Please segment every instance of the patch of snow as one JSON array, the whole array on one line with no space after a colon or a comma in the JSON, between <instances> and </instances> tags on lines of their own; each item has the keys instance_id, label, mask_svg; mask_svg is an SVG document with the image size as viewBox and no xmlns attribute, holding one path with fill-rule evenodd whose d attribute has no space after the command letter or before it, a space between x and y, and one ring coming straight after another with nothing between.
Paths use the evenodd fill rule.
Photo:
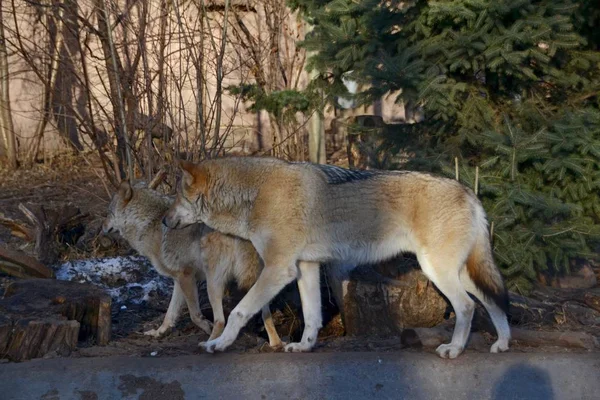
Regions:
<instances>
[{"instance_id":1,"label":"patch of snow","mask_svg":"<svg viewBox=\"0 0 600 400\"><path fill-rule=\"evenodd\" d=\"M138 256L121 257L79 260L66 262L58 266L55 271L57 279L85 283L92 283L106 289L116 303L130 302L137 304L148 301L154 296L169 296L172 291L172 280L162 276L157 273L146 258Z\"/></svg>"}]
</instances>

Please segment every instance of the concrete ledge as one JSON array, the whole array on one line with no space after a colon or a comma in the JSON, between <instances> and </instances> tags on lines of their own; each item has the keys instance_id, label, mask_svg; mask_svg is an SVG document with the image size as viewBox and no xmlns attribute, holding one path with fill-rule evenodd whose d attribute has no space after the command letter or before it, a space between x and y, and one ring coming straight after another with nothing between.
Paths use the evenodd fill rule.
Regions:
<instances>
[{"instance_id":1,"label":"concrete ledge","mask_svg":"<svg viewBox=\"0 0 600 400\"><path fill-rule=\"evenodd\" d=\"M0 365L0 399L138 399L341 399L370 398L445 399L589 399L596 398L600 392L600 354L547 353L465 354L455 360L443 360L432 354L411 352L369 353L352 353L272 354L227 354L187 356L172 358L130 358L126 357L35 360L21 363Z\"/></svg>"}]
</instances>

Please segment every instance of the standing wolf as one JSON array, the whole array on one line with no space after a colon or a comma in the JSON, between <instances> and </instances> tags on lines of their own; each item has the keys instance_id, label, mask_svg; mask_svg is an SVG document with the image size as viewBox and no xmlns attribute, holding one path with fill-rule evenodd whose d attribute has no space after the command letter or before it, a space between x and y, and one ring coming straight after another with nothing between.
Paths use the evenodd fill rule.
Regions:
<instances>
[{"instance_id":1,"label":"standing wolf","mask_svg":"<svg viewBox=\"0 0 600 400\"><path fill-rule=\"evenodd\" d=\"M288 283L297 278L300 291L305 321L305 329L301 341L286 345L287 351L307 351L314 345L321 322L319 282L319 262L335 261L350 265L380 262L405 251L414 252L424 273L449 300L456 314L456 324L451 343L439 345L436 352L443 358L455 358L463 351L468 337L475 305L468 292L477 297L488 310L499 336L490 352L507 351L510 334L506 313L508 300L503 280L493 261L485 212L474 194L456 181L415 172L352 171L337 167L302 163L289 163L278 159L245 157L208 160L198 164L181 162L184 177L176 200L164 219L166 225L177 229L200 220L216 230L250 240L264 261L265 266L257 282L231 313L221 337L205 344L206 351L224 350L234 341L243 326Z\"/></svg>"},{"instance_id":2,"label":"standing wolf","mask_svg":"<svg viewBox=\"0 0 600 400\"><path fill-rule=\"evenodd\" d=\"M131 187L128 182L123 182L113 197L109 207L108 215L103 225L103 232L117 231L142 255L148 258L154 267L159 273L173 278L175 282L172 297L162 325L144 333L158 338L175 325L185 300L192 321L210 336L209 340L215 339L222 333L225 323L222 302L223 293L228 282L235 279L241 289L248 289L253 285L260 273L262 266L258 255L250 242L214 231L203 224L194 224L180 230L170 230L161 224L161 219L174 201L151 189L139 186ZM202 315L199 307L196 278L206 279L209 299L214 315L214 325L211 333L209 322ZM277 333L272 320L269 306L266 302L261 312L271 347L281 347L282 343Z\"/></svg>"}]
</instances>

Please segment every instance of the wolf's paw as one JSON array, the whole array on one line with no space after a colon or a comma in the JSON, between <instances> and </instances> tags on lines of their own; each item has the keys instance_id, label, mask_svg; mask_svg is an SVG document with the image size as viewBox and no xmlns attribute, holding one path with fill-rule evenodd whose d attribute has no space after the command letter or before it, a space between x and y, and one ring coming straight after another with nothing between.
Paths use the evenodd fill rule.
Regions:
<instances>
[{"instance_id":1,"label":"wolf's paw","mask_svg":"<svg viewBox=\"0 0 600 400\"><path fill-rule=\"evenodd\" d=\"M155 338L160 338L165 335L167 331L171 328L162 326L157 329L153 329L143 332L143 334L147 336L151 336Z\"/></svg>"},{"instance_id":2,"label":"wolf's paw","mask_svg":"<svg viewBox=\"0 0 600 400\"><path fill-rule=\"evenodd\" d=\"M283 349L286 345L286 343L280 340L279 341L271 342L270 341L269 346L273 349L278 350Z\"/></svg>"},{"instance_id":3,"label":"wolf's paw","mask_svg":"<svg viewBox=\"0 0 600 400\"><path fill-rule=\"evenodd\" d=\"M217 351L223 351L232 343L226 343L223 339L222 341L222 337L219 337L219 338L205 342L203 342L199 343L199 346L204 348L205 351L209 353L213 353Z\"/></svg>"},{"instance_id":4,"label":"wolf's paw","mask_svg":"<svg viewBox=\"0 0 600 400\"><path fill-rule=\"evenodd\" d=\"M504 339L499 339L491 346L490 351L492 353L496 353L508 351L509 347L509 345L508 340Z\"/></svg>"},{"instance_id":5,"label":"wolf's paw","mask_svg":"<svg viewBox=\"0 0 600 400\"><path fill-rule=\"evenodd\" d=\"M436 350L436 351L441 358L446 358L453 359L455 358L462 353L463 349L463 347L455 346L457 345L447 344L443 344L439 346L438 346Z\"/></svg>"},{"instance_id":6,"label":"wolf's paw","mask_svg":"<svg viewBox=\"0 0 600 400\"><path fill-rule=\"evenodd\" d=\"M143 332L143 335L147 336L151 336L156 338L160 338L162 336L157 329L153 329Z\"/></svg>"},{"instance_id":7,"label":"wolf's paw","mask_svg":"<svg viewBox=\"0 0 600 400\"><path fill-rule=\"evenodd\" d=\"M212 331L212 323L209 321L205 319L200 319L202 320L195 321L197 326L203 331L209 335L211 335Z\"/></svg>"},{"instance_id":8,"label":"wolf's paw","mask_svg":"<svg viewBox=\"0 0 600 400\"><path fill-rule=\"evenodd\" d=\"M290 343L284 346L284 351L287 352L308 352L312 350L312 346L310 343L296 342L294 343Z\"/></svg>"}]
</instances>

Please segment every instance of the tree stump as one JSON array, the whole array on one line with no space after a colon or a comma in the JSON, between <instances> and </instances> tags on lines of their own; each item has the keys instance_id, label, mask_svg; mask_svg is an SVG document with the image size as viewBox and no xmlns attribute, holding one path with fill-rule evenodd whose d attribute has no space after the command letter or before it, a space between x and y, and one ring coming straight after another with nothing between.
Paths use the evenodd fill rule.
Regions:
<instances>
[{"instance_id":1,"label":"tree stump","mask_svg":"<svg viewBox=\"0 0 600 400\"><path fill-rule=\"evenodd\" d=\"M72 282L41 279L31 279L13 282L6 290L4 298L0 300L0 358L7 358L13 361L20 361L43 356L50 353L56 353L60 355L67 355L77 347L78 341L92 340L99 345L106 345L110 339L111 329L111 297L101 289L91 285Z\"/></svg>"},{"instance_id":2,"label":"tree stump","mask_svg":"<svg viewBox=\"0 0 600 400\"><path fill-rule=\"evenodd\" d=\"M341 312L346 334L352 336L381 336L400 335L403 329L417 327L431 327L443 322L447 307L447 303L443 297L419 269L415 260L404 257L398 257L390 261L373 266L360 266L351 271L339 265L327 266L328 281Z\"/></svg>"}]
</instances>

